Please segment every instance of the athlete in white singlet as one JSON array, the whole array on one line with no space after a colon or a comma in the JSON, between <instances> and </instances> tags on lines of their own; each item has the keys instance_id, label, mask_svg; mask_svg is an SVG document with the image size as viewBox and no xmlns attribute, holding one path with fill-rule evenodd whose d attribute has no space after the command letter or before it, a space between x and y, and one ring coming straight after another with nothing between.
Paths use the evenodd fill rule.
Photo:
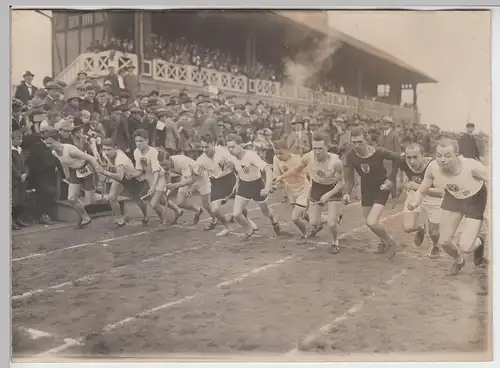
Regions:
<instances>
[{"instance_id":1,"label":"athlete in white singlet","mask_svg":"<svg viewBox=\"0 0 500 368\"><path fill-rule=\"evenodd\" d=\"M56 130L45 132L46 135L43 140L48 147L53 150L53 152L60 161L64 169L68 172L67 176L68 186L68 201L75 209L81 217L78 227L83 228L91 223L91 219L85 209L84 203L78 198L82 188L86 192L93 193L97 179L97 173L102 171L95 158L79 150L76 146L68 144L62 144L59 140L59 134Z\"/></svg>"},{"instance_id":2,"label":"athlete in white singlet","mask_svg":"<svg viewBox=\"0 0 500 368\"><path fill-rule=\"evenodd\" d=\"M147 205L141 198L147 191L147 182L141 176L141 172L136 169L131 159L121 150L115 147L111 139L102 140L103 159L108 165L108 169L101 174L112 179L111 187L108 195L108 199L115 219L115 224L120 227L124 226L126 223L125 215L118 201L118 197L125 191L130 197L139 207L143 216L142 223L146 225L149 221Z\"/></svg>"},{"instance_id":3,"label":"athlete in white singlet","mask_svg":"<svg viewBox=\"0 0 500 368\"><path fill-rule=\"evenodd\" d=\"M438 245L455 260L447 275L455 275L465 266L465 260L460 250L466 253L474 253L474 262L476 266L481 266L487 263L484 257L484 239L479 236L484 217L487 201L487 192L486 183L488 179L487 168L480 162L473 159L465 158L458 155L458 144L456 140L449 138L443 138L438 141L436 152L436 159L427 168L424 179L407 206L411 210L418 207L433 184L438 187L444 188L445 192L441 206L442 212ZM453 240L458 227L465 216L463 228L458 247Z\"/></svg>"},{"instance_id":4,"label":"athlete in white singlet","mask_svg":"<svg viewBox=\"0 0 500 368\"><path fill-rule=\"evenodd\" d=\"M426 168L433 161L432 158L424 157L422 147L417 143L410 143L406 148L398 165L400 170L406 175L407 179L405 188L407 193L407 198L404 205L403 222L404 231L407 233L415 233L414 243L419 247L423 242L427 227L431 239L433 244L429 253L429 258L437 258L441 251L437 245L439 238L439 227L441 211L440 207L444 193L443 189L434 186L430 188L421 205L413 210L409 210L408 203L411 200L414 193L420 186L425 175ZM425 224L418 224L419 215L423 209L426 212L427 220Z\"/></svg>"},{"instance_id":5,"label":"athlete in white singlet","mask_svg":"<svg viewBox=\"0 0 500 368\"><path fill-rule=\"evenodd\" d=\"M332 236L331 248L330 249L333 254L338 253L340 249L338 242L338 224L339 212L341 207L342 189L344 184L343 171L343 166L339 156L328 152L328 147L327 137L320 133L314 133L312 140L312 146L313 150L302 157L299 165L276 178L276 183L296 175L307 168L311 183L308 198L311 225L316 228L321 227L321 212L324 205L328 204L328 216L327 223Z\"/></svg>"},{"instance_id":6,"label":"athlete in white singlet","mask_svg":"<svg viewBox=\"0 0 500 368\"><path fill-rule=\"evenodd\" d=\"M215 235L220 236L224 236L230 234L229 220L222 212L222 207L229 199L234 198L236 181L236 177L231 155L225 147L216 145L212 136L207 134L200 137L201 149L203 152L196 161L196 163L200 171L206 171L211 183L210 204L211 210L218 221L213 221L208 225L207 230L214 230L218 222L223 225L224 229ZM243 214L251 224L252 228L257 229L257 227L253 221L249 219L245 211ZM233 218L232 214L227 217Z\"/></svg>"},{"instance_id":7,"label":"athlete in white singlet","mask_svg":"<svg viewBox=\"0 0 500 368\"><path fill-rule=\"evenodd\" d=\"M241 136L232 134L227 137L227 147L232 156L232 161L237 175L236 192L236 196L234 202L233 214L234 218L240 225L244 227L246 236L243 240L247 240L252 236L256 229L253 228L244 213L250 201L253 200L257 203L263 214L269 219L276 234L280 235L280 229L279 225L267 203L267 198L272 186L273 180L272 168L264 161L259 156L255 151L247 150L243 150ZM266 183L262 177L262 171L265 171Z\"/></svg>"},{"instance_id":8,"label":"athlete in white singlet","mask_svg":"<svg viewBox=\"0 0 500 368\"><path fill-rule=\"evenodd\" d=\"M181 208L195 212L193 220L193 224L197 224L203 212L203 207L211 216L215 221L215 216L212 212L210 206L210 198L211 186L207 172L201 169L192 158L182 155L171 155L167 152L162 151L160 163L165 171L166 175L173 174L180 176L180 181L167 184L167 190L172 191L178 189L177 196L177 205ZM195 192L201 195L202 208L191 203L189 200Z\"/></svg>"}]
</instances>

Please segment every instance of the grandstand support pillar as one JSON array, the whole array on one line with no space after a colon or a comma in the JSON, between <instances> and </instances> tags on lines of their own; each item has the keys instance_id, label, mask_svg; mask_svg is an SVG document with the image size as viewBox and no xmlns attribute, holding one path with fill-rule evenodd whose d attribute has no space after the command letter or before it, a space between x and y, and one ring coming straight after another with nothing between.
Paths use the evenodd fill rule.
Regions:
<instances>
[{"instance_id":1,"label":"grandstand support pillar","mask_svg":"<svg viewBox=\"0 0 500 368\"><path fill-rule=\"evenodd\" d=\"M364 78L363 71L360 69L362 68L357 67L356 70L356 97L361 98L363 98L364 93L363 92Z\"/></svg>"},{"instance_id":2,"label":"grandstand support pillar","mask_svg":"<svg viewBox=\"0 0 500 368\"><path fill-rule=\"evenodd\" d=\"M140 76L144 71L144 63L143 63L145 52L145 46L146 40L150 39L151 31L151 13L143 11L135 11L134 14L134 36L138 59L138 75Z\"/></svg>"},{"instance_id":3,"label":"grandstand support pillar","mask_svg":"<svg viewBox=\"0 0 500 368\"><path fill-rule=\"evenodd\" d=\"M255 39L255 34L251 30L247 32L245 44L246 62L246 63L250 68L254 68L256 61L256 55L255 48L256 50Z\"/></svg>"},{"instance_id":4,"label":"grandstand support pillar","mask_svg":"<svg viewBox=\"0 0 500 368\"><path fill-rule=\"evenodd\" d=\"M414 109L417 109L417 85L415 84L412 85L413 97L413 105Z\"/></svg>"}]
</instances>

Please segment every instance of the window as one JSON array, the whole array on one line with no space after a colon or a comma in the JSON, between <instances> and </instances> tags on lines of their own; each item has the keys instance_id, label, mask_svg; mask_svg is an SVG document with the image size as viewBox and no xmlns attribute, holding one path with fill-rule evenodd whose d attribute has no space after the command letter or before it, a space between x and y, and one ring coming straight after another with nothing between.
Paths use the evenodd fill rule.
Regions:
<instances>
[{"instance_id":1,"label":"window","mask_svg":"<svg viewBox=\"0 0 500 368\"><path fill-rule=\"evenodd\" d=\"M78 15L74 15L76 16L69 16L68 21L68 27L71 28L75 28L79 26L80 22L80 16Z\"/></svg>"},{"instance_id":2,"label":"window","mask_svg":"<svg viewBox=\"0 0 500 368\"><path fill-rule=\"evenodd\" d=\"M378 85L377 88L377 96L380 97L388 97L390 93L390 85Z\"/></svg>"},{"instance_id":3,"label":"window","mask_svg":"<svg viewBox=\"0 0 500 368\"><path fill-rule=\"evenodd\" d=\"M93 14L91 13L86 14L82 15L82 26L86 26L94 24L93 23Z\"/></svg>"},{"instance_id":4,"label":"window","mask_svg":"<svg viewBox=\"0 0 500 368\"><path fill-rule=\"evenodd\" d=\"M413 88L412 84L403 84L402 87L402 89L413 89Z\"/></svg>"}]
</instances>

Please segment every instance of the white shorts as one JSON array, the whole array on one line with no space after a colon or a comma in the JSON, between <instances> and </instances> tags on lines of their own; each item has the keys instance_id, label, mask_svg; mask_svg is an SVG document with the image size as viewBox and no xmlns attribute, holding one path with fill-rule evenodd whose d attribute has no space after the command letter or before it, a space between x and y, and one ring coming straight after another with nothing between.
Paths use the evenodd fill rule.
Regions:
<instances>
[{"instance_id":1,"label":"white shorts","mask_svg":"<svg viewBox=\"0 0 500 368\"><path fill-rule=\"evenodd\" d=\"M178 193L184 193L188 195L189 196L193 194L193 193L197 193L203 196L203 195L207 195L211 193L211 184L210 180L202 179L203 180L198 180L193 183L193 184L179 188Z\"/></svg>"},{"instance_id":2,"label":"white shorts","mask_svg":"<svg viewBox=\"0 0 500 368\"><path fill-rule=\"evenodd\" d=\"M429 222L436 224L440 224L441 212L441 206L442 198L426 196L422 199L421 205L412 211L408 207L408 202L411 198L412 193L408 193L404 206L404 212L411 212L420 213L423 209L427 214Z\"/></svg>"},{"instance_id":3,"label":"white shorts","mask_svg":"<svg viewBox=\"0 0 500 368\"><path fill-rule=\"evenodd\" d=\"M308 196L310 189L309 187L306 187L299 191L292 192L291 190L286 187L285 186L285 191L288 198L290 204L294 206L295 205L306 208L308 200Z\"/></svg>"},{"instance_id":4,"label":"white shorts","mask_svg":"<svg viewBox=\"0 0 500 368\"><path fill-rule=\"evenodd\" d=\"M165 177L163 173L160 173L160 174L155 190L155 192L161 192L165 191L167 183ZM153 176L151 175L149 175L145 177L151 189L152 180L153 182Z\"/></svg>"}]
</instances>

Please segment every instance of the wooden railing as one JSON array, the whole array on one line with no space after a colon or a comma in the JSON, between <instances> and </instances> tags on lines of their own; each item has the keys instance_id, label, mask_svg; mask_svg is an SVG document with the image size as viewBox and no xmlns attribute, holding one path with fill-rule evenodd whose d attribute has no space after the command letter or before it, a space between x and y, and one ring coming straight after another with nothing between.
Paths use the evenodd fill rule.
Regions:
<instances>
[{"instance_id":1,"label":"wooden railing","mask_svg":"<svg viewBox=\"0 0 500 368\"><path fill-rule=\"evenodd\" d=\"M415 116L413 109L388 104L370 100L356 98L348 95L331 92L320 92L304 87L299 87L291 85L283 85L278 82L266 80L252 79L245 76L189 65L172 64L160 59L142 60L143 72L142 76L151 78L155 81L161 81L180 85L198 87L206 85L212 85L225 92L247 94L285 101L309 104L315 103L325 107L333 107L345 112L355 112L373 117L392 116L398 120L413 121ZM138 60L137 55L124 53L117 51L105 51L98 53L88 53L82 54L62 72L59 78L69 84L75 80L78 72L83 71L90 75L101 77L107 76L109 66L114 66L116 71L129 66L134 66L136 74L138 70Z\"/></svg>"}]
</instances>

